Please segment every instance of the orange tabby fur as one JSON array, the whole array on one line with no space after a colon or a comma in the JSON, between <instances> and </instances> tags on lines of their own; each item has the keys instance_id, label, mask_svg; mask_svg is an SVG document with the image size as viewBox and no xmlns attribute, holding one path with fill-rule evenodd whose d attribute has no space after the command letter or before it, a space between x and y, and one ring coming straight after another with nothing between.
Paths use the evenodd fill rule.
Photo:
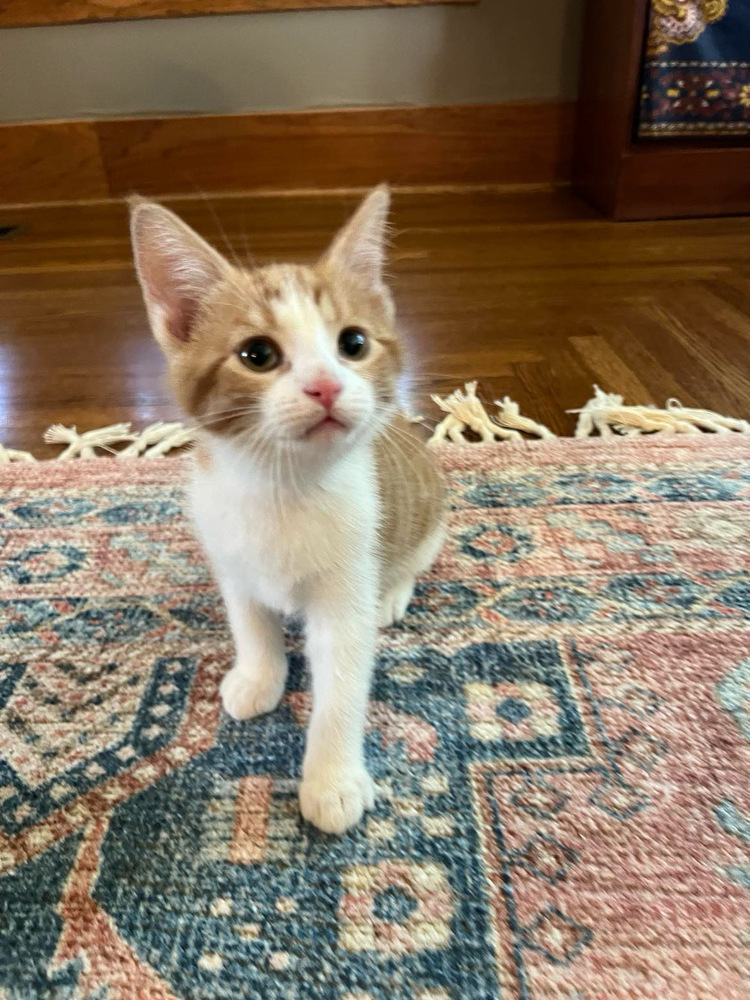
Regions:
<instances>
[{"instance_id":1,"label":"orange tabby fur","mask_svg":"<svg viewBox=\"0 0 750 1000\"><path fill-rule=\"evenodd\" d=\"M377 624L387 625L404 615L416 575L430 566L441 544L444 507L442 482L427 448L397 411L397 381L403 365L403 343L395 325L393 300L381 276L388 193L382 186L372 193L314 266L274 265L249 271L230 264L166 208L138 199L133 202L132 227L136 263L153 331L167 358L170 381L178 401L194 421L199 442L191 495L194 519L224 595L238 658L221 685L225 709L240 719L274 708L283 690L286 666L278 612L302 612L306 619L314 701L300 795L303 814L323 829L340 833L372 805L372 784L361 760L364 721ZM259 342L273 365L261 369L257 363ZM346 347L347 330L357 343Z\"/></svg>"}]
</instances>

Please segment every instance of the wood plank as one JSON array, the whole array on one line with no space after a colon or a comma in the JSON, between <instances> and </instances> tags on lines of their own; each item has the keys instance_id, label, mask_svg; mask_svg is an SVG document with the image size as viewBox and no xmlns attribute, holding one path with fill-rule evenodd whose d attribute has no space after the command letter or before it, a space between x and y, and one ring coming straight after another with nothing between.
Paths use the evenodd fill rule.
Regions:
<instances>
[{"instance_id":1,"label":"wood plank","mask_svg":"<svg viewBox=\"0 0 750 1000\"><path fill-rule=\"evenodd\" d=\"M1 126L0 173L10 178L20 172L26 174L0 194L0 201L47 202L126 195L134 191L160 196L214 193L367 187L388 178L395 185L545 185L566 182L570 174L572 103L528 103L495 105L394 108L368 108L217 116L117 119L92 122L13 124ZM77 146L67 149L68 137L86 139L92 163L77 172L66 167ZM26 148L33 141L34 161L42 168L28 173ZM97 147L97 137L108 182L103 186ZM59 185L57 181L58 150L63 153Z\"/></svg>"},{"instance_id":2,"label":"wood plank","mask_svg":"<svg viewBox=\"0 0 750 1000\"><path fill-rule=\"evenodd\" d=\"M570 338L571 345L586 366L594 375L600 388L606 392L620 394L628 404L639 405L646 405L651 402L649 394L634 369L618 355L604 336L597 334L586 336L574 336Z\"/></svg>"},{"instance_id":3,"label":"wood plank","mask_svg":"<svg viewBox=\"0 0 750 1000\"><path fill-rule=\"evenodd\" d=\"M722 354L713 349L711 341L713 330L705 328L686 327L678 322L664 304L654 303L638 311L637 323L631 330L664 369L674 374L687 391L689 402L681 396L681 402L691 405L706 405L706 400L711 399L710 407L726 415L745 415L748 409L747 383L743 380L739 386L735 374L738 358L732 355ZM664 400L658 399L660 405Z\"/></svg>"},{"instance_id":4,"label":"wood plank","mask_svg":"<svg viewBox=\"0 0 750 1000\"><path fill-rule=\"evenodd\" d=\"M176 117L157 119L121 119L97 123L112 195L126 194L133 190L155 194L242 190L366 186L388 178L394 185L552 183L569 177L571 103L522 103L499 105L393 108L368 108L227 116Z\"/></svg>"},{"instance_id":5,"label":"wood plank","mask_svg":"<svg viewBox=\"0 0 750 1000\"><path fill-rule=\"evenodd\" d=\"M578 193L608 215L613 215L619 187L623 151L629 148L634 126L641 57L648 13L648 0L586 0L574 149L573 182Z\"/></svg>"},{"instance_id":6,"label":"wood plank","mask_svg":"<svg viewBox=\"0 0 750 1000\"><path fill-rule=\"evenodd\" d=\"M655 307L662 309L665 316L664 325L669 328L675 338L716 378L720 378L737 399L743 399L750 394L750 323L747 316L733 316L730 308L713 294L701 288L685 288L678 298L661 294ZM726 369L725 360L728 356L737 359L730 369ZM707 328L711 333L710 338L706 338L704 332Z\"/></svg>"},{"instance_id":7,"label":"wood plank","mask_svg":"<svg viewBox=\"0 0 750 1000\"><path fill-rule=\"evenodd\" d=\"M547 188L525 189L523 197L503 189L462 187L451 190L449 198L444 198L440 230L490 229L523 223L565 226L574 222L580 227L587 217L601 222L597 212L587 209L564 188L552 191ZM286 195L272 192L245 194L212 192L208 194L159 197L162 201L211 239L220 236L220 228L235 236L245 234L251 239L257 233L279 233L279 204ZM33 241L48 246L60 241L82 240L92 244L98 240L113 238L122 240L125 235L126 207L118 202L104 201L76 205L74 233L70 227L70 204L54 204L30 213L27 207L5 207L2 211L3 223L20 224L33 220L33 227L24 224L22 235L24 242ZM290 196L297 211L297 219L290 228L299 233L324 233L331 224L331 218L337 211L342 222L361 199L361 190L351 190L329 193L319 191L297 192ZM393 184L396 194L394 224L398 229L434 229L435 191L412 188L403 191ZM726 222L721 222L717 233L726 231Z\"/></svg>"},{"instance_id":8,"label":"wood plank","mask_svg":"<svg viewBox=\"0 0 750 1000\"><path fill-rule=\"evenodd\" d=\"M671 218L683 216L706 216L744 214L750 213L750 146L724 146L714 140L712 145L668 143L652 140L635 144L623 154L616 194L612 207L613 218L621 221Z\"/></svg>"},{"instance_id":9,"label":"wood plank","mask_svg":"<svg viewBox=\"0 0 750 1000\"><path fill-rule=\"evenodd\" d=\"M670 365L666 367L660 363L654 355L635 335L633 331L639 328L641 323L641 305L631 310L625 310L615 323L606 322L600 326L601 333L615 355L626 361L629 367L638 374L639 378L647 392L644 403L661 407L670 398L676 398L686 405L696 406L704 405L704 397L699 394L697 399L674 375L681 370L679 365ZM626 404L633 402L627 387L612 389L624 396Z\"/></svg>"},{"instance_id":10,"label":"wood plank","mask_svg":"<svg viewBox=\"0 0 750 1000\"><path fill-rule=\"evenodd\" d=\"M54 0L0 0L0 27L10 27L149 18L162 18L216 14L258 13L283 10L300 10L326 8L347 8L416 6L440 3L474 3L478 0Z\"/></svg>"},{"instance_id":11,"label":"wood plank","mask_svg":"<svg viewBox=\"0 0 750 1000\"><path fill-rule=\"evenodd\" d=\"M750 314L750 278L737 273L716 278L706 282L704 286L714 294L714 298L723 304L723 311L725 315L731 312L743 325L746 334L750 339L750 325L747 318Z\"/></svg>"},{"instance_id":12,"label":"wood plank","mask_svg":"<svg viewBox=\"0 0 750 1000\"><path fill-rule=\"evenodd\" d=\"M109 192L95 130L91 122L44 122L0 125L0 204L52 200L73 200L107 197Z\"/></svg>"}]
</instances>

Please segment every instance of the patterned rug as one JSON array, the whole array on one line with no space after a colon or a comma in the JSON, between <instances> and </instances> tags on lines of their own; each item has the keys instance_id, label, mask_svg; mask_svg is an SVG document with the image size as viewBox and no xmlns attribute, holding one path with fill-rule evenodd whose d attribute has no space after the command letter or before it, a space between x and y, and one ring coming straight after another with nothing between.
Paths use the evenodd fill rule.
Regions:
<instances>
[{"instance_id":1,"label":"patterned rug","mask_svg":"<svg viewBox=\"0 0 750 1000\"><path fill-rule=\"evenodd\" d=\"M366 751L380 789L377 807L360 828L337 840L300 823L296 796L309 698L297 627L289 626L290 689L281 708L266 718L238 724L221 713L216 689L231 653L222 607L180 510L181 460L100 460L7 467L0 476L0 996L5 1000L376 1000L633 1000L743 1000L748 996L750 796L750 440L718 437L447 447L440 453L454 490L451 538L433 573L420 584L406 621L383 634Z\"/></svg>"}]
</instances>

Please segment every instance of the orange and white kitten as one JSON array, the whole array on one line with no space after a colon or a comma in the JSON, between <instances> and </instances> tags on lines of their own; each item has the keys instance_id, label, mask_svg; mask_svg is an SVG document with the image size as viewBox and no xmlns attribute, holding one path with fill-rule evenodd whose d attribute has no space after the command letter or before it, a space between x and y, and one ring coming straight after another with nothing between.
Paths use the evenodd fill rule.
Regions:
<instances>
[{"instance_id":1,"label":"orange and white kitten","mask_svg":"<svg viewBox=\"0 0 750 1000\"><path fill-rule=\"evenodd\" d=\"M302 613L306 621L306 650L312 674L313 700L300 792L302 815L325 832L340 833L357 822L374 801L374 786L364 764L363 739L378 625L387 625L404 615L417 575L429 567L442 545L444 514L442 483L426 448L396 411L396 384L402 365L402 343L394 325L394 305L382 275L389 194L385 185L372 191L314 266L277 265L245 270L229 263L175 215L156 203L138 199L132 202L131 227L135 261L152 330L167 359L171 384L181 405L195 421L198 439L191 490L192 515L223 595L237 655L220 688L224 707L237 720L274 710L283 695L287 669L281 619L282 613Z\"/></svg>"}]
</instances>

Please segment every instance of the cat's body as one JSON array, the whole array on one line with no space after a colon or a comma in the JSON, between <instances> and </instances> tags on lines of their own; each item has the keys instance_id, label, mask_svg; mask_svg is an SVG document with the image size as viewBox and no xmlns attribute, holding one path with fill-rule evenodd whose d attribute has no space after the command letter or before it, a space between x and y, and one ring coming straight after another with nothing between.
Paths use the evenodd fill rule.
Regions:
<instances>
[{"instance_id":1,"label":"cat's body","mask_svg":"<svg viewBox=\"0 0 750 1000\"><path fill-rule=\"evenodd\" d=\"M431 566L443 540L441 483L436 468L407 421L397 416L371 442L367 441L339 461L314 482L297 483L290 477L275 485L241 462L231 441L201 442L190 482L190 509L204 547L220 574L242 575L252 597L283 614L292 615L304 612L309 589L320 575L327 580L334 567L362 547L374 551L377 564L378 624L385 627L404 615L415 576ZM407 599L403 606L393 603L399 593Z\"/></svg>"},{"instance_id":2,"label":"cat's body","mask_svg":"<svg viewBox=\"0 0 750 1000\"><path fill-rule=\"evenodd\" d=\"M387 192L377 188L316 267L280 266L245 272L231 266L166 210L145 201L134 206L133 237L137 264L152 325L169 361L171 380L181 404L195 418L199 437L190 496L193 518L224 598L236 648L236 661L221 685L224 707L237 719L273 710L283 694L287 668L280 614L303 614L313 683L313 707L300 791L302 814L326 831L340 832L356 822L373 801L373 787L363 761L363 732L378 627L403 616L418 573L428 568L440 548L444 518L441 480L424 445L395 410L395 382L401 366L401 343L393 327L393 305L380 275Z\"/></svg>"}]
</instances>

